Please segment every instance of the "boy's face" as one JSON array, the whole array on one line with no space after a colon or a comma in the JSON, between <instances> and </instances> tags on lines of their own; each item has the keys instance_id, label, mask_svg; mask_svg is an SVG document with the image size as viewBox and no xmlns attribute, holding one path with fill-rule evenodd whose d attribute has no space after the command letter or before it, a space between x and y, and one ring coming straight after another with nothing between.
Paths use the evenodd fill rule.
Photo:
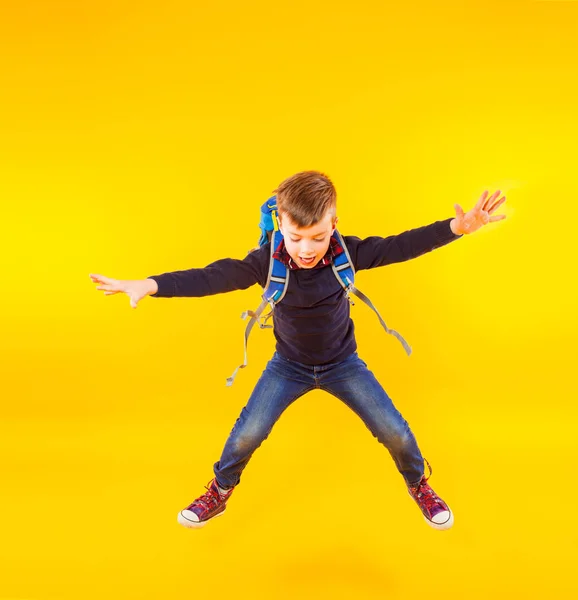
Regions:
<instances>
[{"instance_id":1,"label":"boy's face","mask_svg":"<svg viewBox=\"0 0 578 600\"><path fill-rule=\"evenodd\" d=\"M279 228L284 237L286 248L289 254L299 267L306 269L313 268L323 257L327 251L330 243L330 239L335 229L338 218L333 216L331 209L328 209L323 219L315 224L307 228L299 228L293 223L287 214L279 213Z\"/></svg>"}]
</instances>

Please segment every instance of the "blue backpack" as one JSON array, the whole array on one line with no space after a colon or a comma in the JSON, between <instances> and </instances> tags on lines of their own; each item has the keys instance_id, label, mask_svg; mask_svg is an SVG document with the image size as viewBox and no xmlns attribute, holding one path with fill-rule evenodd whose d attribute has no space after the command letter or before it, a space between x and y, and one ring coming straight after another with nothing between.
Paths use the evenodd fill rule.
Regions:
<instances>
[{"instance_id":1,"label":"blue backpack","mask_svg":"<svg viewBox=\"0 0 578 600\"><path fill-rule=\"evenodd\" d=\"M274 252L284 238L278 226L276 196L271 196L261 207L261 217L259 225L261 232L259 247L265 245L269 240L269 233L271 233L271 239L269 271L267 280L262 297L262 302L255 311L248 310L242 313L241 319L251 318L246 327L244 339L244 363L238 366L231 376L227 378L227 386L231 386L239 369L247 366L247 340L253 326L256 322L261 329L272 328L272 325L266 325L267 320L272 316L275 305L283 299L288 286L290 270L284 263L273 257ZM381 316L370 300L359 290L354 285L355 271L348 250L340 233L335 229L333 236L343 250L333 260L331 266L337 279L344 289L344 293L350 304L355 305L349 294L354 294L367 304L377 315L381 324L387 332L397 338L403 346L407 354L411 356L411 348L398 332L388 328ZM260 323L261 315L267 305L271 307L270 311L264 318L264 322Z\"/></svg>"}]
</instances>

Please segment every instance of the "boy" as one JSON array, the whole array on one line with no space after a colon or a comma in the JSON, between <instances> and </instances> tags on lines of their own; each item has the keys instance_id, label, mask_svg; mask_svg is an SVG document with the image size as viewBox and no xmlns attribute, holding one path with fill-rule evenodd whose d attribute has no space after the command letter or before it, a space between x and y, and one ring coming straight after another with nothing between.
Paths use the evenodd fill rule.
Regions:
<instances>
[{"instance_id":1,"label":"boy","mask_svg":"<svg viewBox=\"0 0 578 600\"><path fill-rule=\"evenodd\" d=\"M228 501L253 453L268 436L275 423L292 403L310 390L323 389L340 399L357 414L376 438L387 448L406 484L409 494L417 503L427 523L436 529L449 529L453 523L452 511L427 482L433 471L428 461L423 458L408 424L365 363L358 355L349 303L330 266L335 254L342 251L333 234L337 223L335 187L327 176L319 171L305 171L289 177L276 188L279 225L283 238L273 254L289 268L290 276L286 294L272 312L276 349L229 435L220 458L213 466L214 476L203 494L179 513L178 522L186 527L198 528L224 513ZM90 276L107 295L122 292L129 294L133 309L142 297L198 297L247 288L257 283L264 287L269 276L270 242L252 251L242 260L229 258L218 260L205 267L160 274L141 280L116 280L97 275ZM503 219L506 215L490 216L505 200L497 190L490 198L486 190L472 210L465 214L459 204L455 205L456 217L385 238L374 236L362 240L355 236L343 236L356 272L412 259L475 231L485 224ZM424 473L424 459L430 470L428 478Z\"/></svg>"}]
</instances>

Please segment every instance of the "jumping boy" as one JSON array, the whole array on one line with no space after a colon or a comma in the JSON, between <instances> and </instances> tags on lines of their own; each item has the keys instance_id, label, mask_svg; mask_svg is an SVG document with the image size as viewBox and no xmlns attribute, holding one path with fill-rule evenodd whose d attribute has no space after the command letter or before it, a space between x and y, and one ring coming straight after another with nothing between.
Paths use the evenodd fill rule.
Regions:
<instances>
[{"instance_id":1,"label":"jumping boy","mask_svg":"<svg viewBox=\"0 0 578 600\"><path fill-rule=\"evenodd\" d=\"M133 308L147 295L154 297L198 297L245 289L257 283L264 287L268 278L271 254L286 265L290 274L285 296L273 309L273 320L276 349L230 433L219 461L213 464L214 477L204 489L208 490L178 514L178 523L196 529L223 513L234 489L240 482L242 472L255 451L269 435L280 416L293 402L312 389L323 389L340 399L360 417L377 440L387 448L412 497L419 506L427 523L436 529L449 529L454 521L452 511L427 483L433 469L422 455L410 427L366 364L358 355L349 302L330 267L337 253L344 251L334 235L337 222L335 188L327 175L317 171L304 171L289 177L275 190L282 242L271 250L271 241L252 251L242 260L230 258L220 259L204 267L155 275L142 280L117 280L95 274L89 276L107 296L120 292L128 294ZM413 259L473 232L488 223L504 219L505 215L491 216L505 200L498 191L489 197L486 190L473 209L466 213L456 204L456 216L385 238L377 236L361 239L355 236L342 236L356 272ZM429 468L429 477L424 474L424 459Z\"/></svg>"}]
</instances>

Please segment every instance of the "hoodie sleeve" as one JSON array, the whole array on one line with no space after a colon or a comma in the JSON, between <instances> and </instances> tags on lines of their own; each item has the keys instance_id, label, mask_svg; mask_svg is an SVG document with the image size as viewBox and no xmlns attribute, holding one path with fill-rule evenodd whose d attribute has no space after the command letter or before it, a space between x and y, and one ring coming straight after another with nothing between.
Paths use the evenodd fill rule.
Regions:
<instances>
[{"instance_id":1,"label":"hoodie sleeve","mask_svg":"<svg viewBox=\"0 0 578 600\"><path fill-rule=\"evenodd\" d=\"M345 236L344 239L347 246L356 271L374 268L413 259L460 238L464 236L454 234L449 226L453 217L387 237L372 236L362 239L356 236Z\"/></svg>"},{"instance_id":2,"label":"hoodie sleeve","mask_svg":"<svg viewBox=\"0 0 578 600\"><path fill-rule=\"evenodd\" d=\"M149 297L199 297L218 294L248 288L257 283L264 287L267 279L270 253L270 242L249 253L244 259L225 258L218 260L202 268L194 268L148 276L147 278L155 280L158 286L158 291Z\"/></svg>"}]
</instances>

